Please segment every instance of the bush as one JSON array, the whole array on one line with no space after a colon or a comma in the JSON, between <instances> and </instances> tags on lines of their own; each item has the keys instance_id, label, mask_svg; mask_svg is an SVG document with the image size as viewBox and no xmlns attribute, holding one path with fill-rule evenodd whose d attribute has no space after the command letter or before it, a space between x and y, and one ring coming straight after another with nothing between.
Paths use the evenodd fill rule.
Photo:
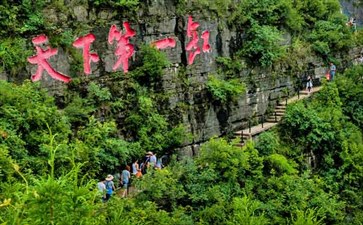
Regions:
<instances>
[{"instance_id":1,"label":"bush","mask_svg":"<svg viewBox=\"0 0 363 225\"><path fill-rule=\"evenodd\" d=\"M345 24L345 18L339 17L333 17L330 21L320 20L315 23L314 28L311 33L308 37L308 39L313 45L313 49L318 53L323 56L327 56L331 53L335 53L335 52L343 50L347 50L353 43L353 37L352 32L348 30L347 26Z\"/></svg>"},{"instance_id":2,"label":"bush","mask_svg":"<svg viewBox=\"0 0 363 225\"><path fill-rule=\"evenodd\" d=\"M165 54L161 51L153 47L148 46L146 45L141 46L139 63L137 68L131 72L131 76L133 77L142 84L149 85L153 81L157 81L163 74L163 69L169 65L170 64Z\"/></svg>"},{"instance_id":3,"label":"bush","mask_svg":"<svg viewBox=\"0 0 363 225\"><path fill-rule=\"evenodd\" d=\"M253 65L256 61L260 65L264 67L270 66L276 61L282 57L285 53L285 49L280 43L282 39L281 34L276 27L265 25L261 25L253 24L252 28L248 30L246 35L247 39L244 44L242 50L240 50L239 55L247 58Z\"/></svg>"},{"instance_id":4,"label":"bush","mask_svg":"<svg viewBox=\"0 0 363 225\"><path fill-rule=\"evenodd\" d=\"M208 90L211 94L213 98L214 99L223 103L225 103L229 101L234 100L240 95L244 93L246 89L245 84L238 80L240 79L232 79L225 81L227 80L218 79L216 76L210 75L207 82L207 88Z\"/></svg>"}]
</instances>

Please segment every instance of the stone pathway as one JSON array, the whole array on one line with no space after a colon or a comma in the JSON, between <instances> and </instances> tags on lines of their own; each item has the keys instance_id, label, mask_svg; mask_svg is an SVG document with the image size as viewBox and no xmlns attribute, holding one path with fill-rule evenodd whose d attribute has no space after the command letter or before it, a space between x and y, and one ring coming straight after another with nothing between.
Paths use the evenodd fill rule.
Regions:
<instances>
[{"instance_id":1,"label":"stone pathway","mask_svg":"<svg viewBox=\"0 0 363 225\"><path fill-rule=\"evenodd\" d=\"M274 112L262 123L254 126L250 128L248 128L234 132L234 134L236 138L240 138L241 142L236 145L242 147L247 140L269 129L278 124L280 120L281 120L285 113L286 107L286 101L283 101L276 106ZM296 101L309 97L314 93L319 91L322 87L315 87L311 90L310 94L308 91L304 90L305 91L300 91L300 95L299 96L297 95L287 100L287 104L290 104Z\"/></svg>"}]
</instances>

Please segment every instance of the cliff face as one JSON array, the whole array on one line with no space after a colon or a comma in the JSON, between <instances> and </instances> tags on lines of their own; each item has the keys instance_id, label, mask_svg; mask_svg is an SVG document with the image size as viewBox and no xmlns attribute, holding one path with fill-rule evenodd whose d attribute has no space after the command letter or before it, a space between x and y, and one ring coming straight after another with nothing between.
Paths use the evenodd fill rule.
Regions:
<instances>
[{"instance_id":1,"label":"cliff face","mask_svg":"<svg viewBox=\"0 0 363 225\"><path fill-rule=\"evenodd\" d=\"M359 1L355 0L354 1L350 0L342 0L340 1L342 8L342 13L346 15L349 18L355 18L356 20L357 25L360 26L363 24L363 8L359 5Z\"/></svg>"},{"instance_id":2,"label":"cliff face","mask_svg":"<svg viewBox=\"0 0 363 225\"><path fill-rule=\"evenodd\" d=\"M255 116L264 114L280 100L284 99L288 89L290 95L294 94L298 88L302 87L302 79L309 74L318 79L323 76L326 68L320 60L313 56L305 56L294 62L298 70L293 70L294 65L280 63L267 68L246 68L238 75L247 85L246 93L238 97L236 101L225 104L212 100L205 86L209 75L217 71L216 57L231 57L243 38L243 31L235 30L229 30L223 18L208 17L198 14L192 14L193 20L201 25L197 29L199 37L198 46L202 47L202 41L201 37L203 31L209 31L209 42L211 51L196 55L193 65L188 65L188 54L186 47L191 40L187 35L188 15L176 16L174 2L170 0L158 0L149 2L149 7L139 11L135 19L129 21L131 28L135 30L136 35L128 40L135 46L136 53L129 61L131 71L141 44L148 44L164 38L173 38L176 42L176 47L163 49L172 65L164 70L164 74L160 85L168 97L164 107L178 111L180 121L172 121L173 123L182 122L193 136L192 140L185 144L185 154L193 154L199 144L214 136L224 135L239 128L246 127L248 119L256 120ZM126 20L119 17L118 12L108 9L103 9L96 11L86 4L78 4L79 1L68 1L70 7L61 12L48 8L45 14L49 22L66 24L60 34L73 24L81 24L85 28L80 32L84 35L89 32L94 34L96 39L91 46L92 51L98 54L100 59L98 63L91 62L92 74L85 79L92 79L102 83L113 71L112 67L118 61L115 55L116 43L111 44L107 42L110 27L114 23L120 30ZM70 52L58 47L58 53L48 61L58 71L68 75L72 74L75 62L70 56ZM47 73L43 72L42 78L39 82L57 96L61 96L67 85L50 77ZM37 67L29 64L22 78L29 78L31 74L35 74ZM291 39L290 34L285 34L283 44L289 46ZM7 79L6 75L2 74L2 79ZM121 65L116 71L122 71Z\"/></svg>"}]
</instances>

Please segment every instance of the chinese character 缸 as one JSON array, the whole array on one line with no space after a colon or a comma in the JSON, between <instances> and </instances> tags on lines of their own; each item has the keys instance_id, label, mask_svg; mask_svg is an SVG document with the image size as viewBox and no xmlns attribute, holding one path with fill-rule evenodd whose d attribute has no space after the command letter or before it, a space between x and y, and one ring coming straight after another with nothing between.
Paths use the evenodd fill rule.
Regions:
<instances>
[{"instance_id":1,"label":"chinese character \u7f38","mask_svg":"<svg viewBox=\"0 0 363 225\"><path fill-rule=\"evenodd\" d=\"M194 60L197 55L201 53L201 50L198 44L199 39L197 29L200 25L198 22L193 22L193 20L192 16L189 16L188 19L187 32L187 36L191 39L189 43L187 44L186 49L188 53L189 51L188 60L188 65L189 65L193 64ZM202 51L205 52L209 52L211 48L209 44L209 31L204 31L201 36L203 40Z\"/></svg>"}]
</instances>

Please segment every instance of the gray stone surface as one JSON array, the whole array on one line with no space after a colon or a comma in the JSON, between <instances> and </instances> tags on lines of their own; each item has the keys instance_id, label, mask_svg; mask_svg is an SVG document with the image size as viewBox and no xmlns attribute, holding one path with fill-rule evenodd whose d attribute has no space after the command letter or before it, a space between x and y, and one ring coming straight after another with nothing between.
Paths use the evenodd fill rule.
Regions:
<instances>
[{"instance_id":1,"label":"gray stone surface","mask_svg":"<svg viewBox=\"0 0 363 225\"><path fill-rule=\"evenodd\" d=\"M88 18L88 12L87 8L83 5L78 5L74 7L73 8L73 12L77 21L82 22L87 22Z\"/></svg>"},{"instance_id":2,"label":"gray stone surface","mask_svg":"<svg viewBox=\"0 0 363 225\"><path fill-rule=\"evenodd\" d=\"M6 73L4 72L0 72L0 80L8 80L8 77Z\"/></svg>"},{"instance_id":3,"label":"gray stone surface","mask_svg":"<svg viewBox=\"0 0 363 225\"><path fill-rule=\"evenodd\" d=\"M211 47L211 52L202 52L196 57L193 65L184 65L189 53L184 49L190 40L187 36L187 15L181 18L176 17L174 1L170 0L151 0L149 8L139 12L139 17L131 23L131 27L137 32L136 36L130 39L130 43L134 44L137 52L142 44L150 44L154 41L169 37L176 39L176 47L160 50L165 53L171 64L168 68L165 68L161 83L163 90L168 97L165 108L180 111L180 121L172 121L183 123L187 132L194 137L188 142L184 143L185 147L179 150L181 155L194 156L199 150L200 144L212 137L224 135L230 131L247 127L247 120L255 116L263 115L269 107L273 107L277 101L282 101L286 95L284 91L287 87L292 93L295 89L294 79L304 76L304 72L289 75L290 70L286 65L277 64L270 68L245 68L241 73L235 75L247 85L246 93L241 95L233 102L222 104L213 100L207 90L206 84L209 74L217 73L217 65L215 61L217 57L229 57L236 52L235 45L239 31L229 30L223 18L212 19L202 15L194 15L193 20L200 23L198 30L199 38L204 30L210 31L209 43ZM92 50L98 53L100 57L100 62L91 64L93 73L89 79L99 77L101 79L107 76L104 72L113 72L112 68L117 59L114 53L116 48L116 41L111 45L107 43L108 32L111 24L116 24L119 29L123 29L122 24L127 19L118 17L117 11L104 9L96 11L82 5L77 5L69 10L74 14L76 22L88 22L97 38L92 45ZM323 77L326 69L322 62L313 55L307 55L295 62L296 67L304 69L311 65L315 78ZM70 61L68 53L59 48L58 55L51 58L50 63L58 71L70 75ZM62 91L66 86L62 82L53 80L45 71L42 76L41 85L56 95L62 95ZM58 12L54 9L50 9L45 16L48 21L55 22L59 24L70 22L65 12ZM286 45L291 44L291 35L284 32L281 44ZM28 77L36 71L36 66L31 65L27 67ZM363 53L361 49L353 49L350 54L355 55ZM0 73L0 79L8 80L6 73ZM136 55L129 61L130 68L135 62ZM200 37L198 44L203 45ZM117 71L122 71L121 65ZM99 22L93 25L94 20ZM186 67L186 72L181 68Z\"/></svg>"}]
</instances>

